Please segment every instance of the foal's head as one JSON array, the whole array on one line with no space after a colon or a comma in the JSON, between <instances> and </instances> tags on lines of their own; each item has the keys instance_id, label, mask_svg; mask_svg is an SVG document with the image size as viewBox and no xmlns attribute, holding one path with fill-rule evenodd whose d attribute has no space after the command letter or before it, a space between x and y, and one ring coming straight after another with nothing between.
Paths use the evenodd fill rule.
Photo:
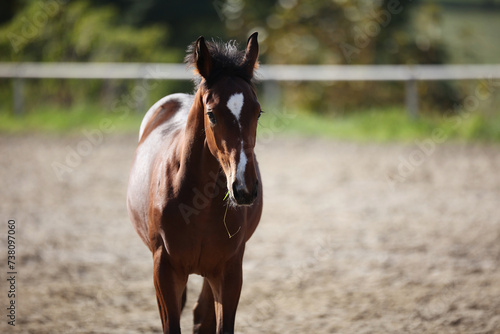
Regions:
<instances>
[{"instance_id":1,"label":"foal's head","mask_svg":"<svg viewBox=\"0 0 500 334\"><path fill-rule=\"evenodd\" d=\"M238 205L251 205L257 197L260 185L256 171L256 163L253 150L255 145L257 124L261 111L254 87L251 82L254 70L257 65L258 52L257 32L249 37L245 51L239 51L234 43L206 43L202 36L192 46L186 60L189 64L194 66L201 77L198 89L202 96L205 114L204 119L206 139L210 152L219 162L226 176L228 189L234 202Z\"/></svg>"}]
</instances>

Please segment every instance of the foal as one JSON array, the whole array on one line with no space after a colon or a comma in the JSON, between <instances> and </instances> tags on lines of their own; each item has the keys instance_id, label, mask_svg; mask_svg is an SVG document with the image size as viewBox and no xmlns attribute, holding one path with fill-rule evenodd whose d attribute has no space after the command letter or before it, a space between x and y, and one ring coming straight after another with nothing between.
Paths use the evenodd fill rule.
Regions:
<instances>
[{"instance_id":1,"label":"foal","mask_svg":"<svg viewBox=\"0 0 500 334\"><path fill-rule=\"evenodd\" d=\"M186 299L186 286L189 274L198 274L204 277L202 290L194 310L194 333L233 333L236 312L242 285L242 260L246 243L255 231L261 216L263 202L261 177L254 152L257 124L261 111L252 80L258 57L257 32L249 37L245 51L238 51L234 43L206 43L202 36L187 50L186 63L194 68L199 77L196 95L175 94L164 97L151 107L145 116L140 127L139 142L130 173L127 198L129 216L138 234L154 255L154 284L164 333L180 333L180 315Z\"/></svg>"}]
</instances>

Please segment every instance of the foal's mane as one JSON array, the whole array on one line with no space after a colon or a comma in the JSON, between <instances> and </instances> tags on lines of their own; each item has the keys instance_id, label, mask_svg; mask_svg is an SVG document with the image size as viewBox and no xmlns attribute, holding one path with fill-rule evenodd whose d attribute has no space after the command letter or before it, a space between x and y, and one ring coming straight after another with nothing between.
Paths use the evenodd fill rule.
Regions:
<instances>
[{"instance_id":1,"label":"foal's mane","mask_svg":"<svg viewBox=\"0 0 500 334\"><path fill-rule=\"evenodd\" d=\"M253 75L248 73L248 72L243 65L245 54L245 50L239 50L237 42L233 40L226 42L212 40L211 42L205 42L211 56L212 62L211 72L208 78L205 78L204 85L208 88L218 79L223 76L234 76L242 78L254 88L254 85L252 81ZM195 70L195 76L193 80L197 90L202 83L202 78L196 69L196 62L195 49L196 41L188 47L185 62L188 67L193 67Z\"/></svg>"}]
</instances>

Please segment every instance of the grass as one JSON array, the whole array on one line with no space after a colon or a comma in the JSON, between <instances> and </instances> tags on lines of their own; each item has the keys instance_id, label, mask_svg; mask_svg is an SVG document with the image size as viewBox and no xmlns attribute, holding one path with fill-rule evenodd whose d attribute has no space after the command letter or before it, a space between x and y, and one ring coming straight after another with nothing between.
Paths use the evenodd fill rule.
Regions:
<instances>
[{"instance_id":1,"label":"grass","mask_svg":"<svg viewBox=\"0 0 500 334\"><path fill-rule=\"evenodd\" d=\"M376 109L360 112L353 112L349 114L334 117L330 116L324 116L303 112L288 112L284 115L276 114L265 114L259 122L261 131L265 137L272 131L307 136L330 138L355 141L365 141L386 142L393 141L408 142L433 136L439 136L458 141L477 141L500 142L500 116L493 117L483 113L475 113L444 117L437 114L424 115L416 119L410 119L404 109L398 108L390 108L386 109Z\"/></svg>"},{"instance_id":2,"label":"grass","mask_svg":"<svg viewBox=\"0 0 500 334\"><path fill-rule=\"evenodd\" d=\"M63 134L79 132L84 129L93 129L103 127L110 128L111 131L120 133L137 132L139 128L143 115L139 114L132 110L127 114L123 114L108 112L100 107L85 105L79 105L66 110L60 107L52 107L46 106L40 107L22 116L14 116L11 111L0 110L0 133L9 133L7 134L37 132Z\"/></svg>"},{"instance_id":3,"label":"grass","mask_svg":"<svg viewBox=\"0 0 500 334\"><path fill-rule=\"evenodd\" d=\"M408 142L437 135L456 141L475 141L500 142L500 116L493 116L480 112L448 117L442 117L437 114L431 115L424 115L414 120L410 119L403 108L387 108L348 113L340 116L323 116L303 111L285 112L266 112L259 121L258 136L265 139L271 136L282 135L292 135L338 139L343 140L385 142L393 141ZM60 108L42 107L23 116L15 116L8 112L0 110L0 133L9 134L38 132L59 134L78 133L85 129L110 128L113 133L138 133L139 128L143 115L132 110L127 114L120 114L108 112L95 106L82 106L73 107L69 110Z\"/></svg>"}]
</instances>

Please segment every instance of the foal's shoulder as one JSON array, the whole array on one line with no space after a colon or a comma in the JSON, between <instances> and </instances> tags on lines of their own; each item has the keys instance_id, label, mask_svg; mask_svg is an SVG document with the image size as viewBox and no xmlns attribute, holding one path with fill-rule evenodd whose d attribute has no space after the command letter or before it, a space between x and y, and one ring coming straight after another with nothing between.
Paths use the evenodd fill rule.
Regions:
<instances>
[{"instance_id":1,"label":"foal's shoulder","mask_svg":"<svg viewBox=\"0 0 500 334\"><path fill-rule=\"evenodd\" d=\"M139 141L149 135L156 128L166 123L177 123L182 124L186 122L189 111L194 100L194 95L179 93L168 95L158 101L148 110L143 119L141 124L139 136Z\"/></svg>"}]
</instances>

